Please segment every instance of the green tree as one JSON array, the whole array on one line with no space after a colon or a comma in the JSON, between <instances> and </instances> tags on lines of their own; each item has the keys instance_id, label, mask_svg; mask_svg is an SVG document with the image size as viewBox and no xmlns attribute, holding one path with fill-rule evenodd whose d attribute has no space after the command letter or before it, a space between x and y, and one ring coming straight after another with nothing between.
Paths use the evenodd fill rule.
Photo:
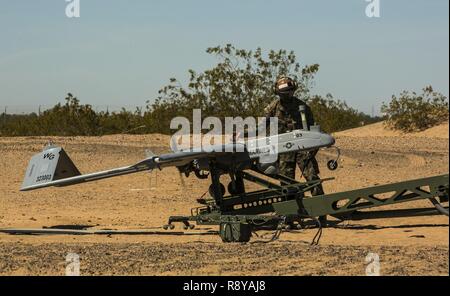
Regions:
<instances>
[{"instance_id":1,"label":"green tree","mask_svg":"<svg viewBox=\"0 0 450 296\"><path fill-rule=\"evenodd\" d=\"M294 78L298 83L297 96L307 99L314 76L320 67L316 64L302 67L297 61L294 52L287 52L286 50L270 51L265 56L260 48L253 50L238 49L230 44L226 45L209 48L205 51L219 59L218 64L212 68L199 73L189 69L189 82L186 88L175 78L171 78L168 85L164 86L159 92L159 96L155 102L148 106L149 111L147 120L151 123L158 123L163 125L164 132L168 132L170 120L175 116L184 116L188 118L192 118L192 109L197 108L202 109L202 115L219 117L232 116L262 116L265 106L275 99L274 88L274 83L279 76L288 75Z\"/></svg>"},{"instance_id":2,"label":"green tree","mask_svg":"<svg viewBox=\"0 0 450 296\"><path fill-rule=\"evenodd\" d=\"M399 97L393 95L391 100L388 104L383 103L381 110L386 116L386 124L391 128L407 132L420 131L434 126L448 120L449 116L449 102L446 96L433 90L434 89L430 86L423 88L421 95L414 92L404 91L400 93Z\"/></svg>"}]
</instances>

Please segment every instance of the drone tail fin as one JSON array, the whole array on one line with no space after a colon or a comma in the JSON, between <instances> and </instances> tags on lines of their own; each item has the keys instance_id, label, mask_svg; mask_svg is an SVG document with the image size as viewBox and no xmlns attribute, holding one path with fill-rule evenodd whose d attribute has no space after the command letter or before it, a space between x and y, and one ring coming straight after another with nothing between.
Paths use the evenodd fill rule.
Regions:
<instances>
[{"instance_id":1,"label":"drone tail fin","mask_svg":"<svg viewBox=\"0 0 450 296\"><path fill-rule=\"evenodd\" d=\"M81 174L75 165L66 153L63 148L54 146L46 146L43 151L33 156L29 162L21 188L21 190L28 190L26 189L38 185L43 185L50 182L63 179L81 175Z\"/></svg>"}]
</instances>

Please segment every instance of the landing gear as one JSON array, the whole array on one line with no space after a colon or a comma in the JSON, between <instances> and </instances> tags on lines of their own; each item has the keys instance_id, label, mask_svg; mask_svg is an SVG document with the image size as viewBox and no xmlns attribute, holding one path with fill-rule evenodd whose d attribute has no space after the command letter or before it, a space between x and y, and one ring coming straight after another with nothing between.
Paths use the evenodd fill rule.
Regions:
<instances>
[{"instance_id":1,"label":"landing gear","mask_svg":"<svg viewBox=\"0 0 450 296\"><path fill-rule=\"evenodd\" d=\"M327 168L332 171L336 170L338 167L338 161L340 157L340 149L338 147L334 147L336 150L336 154L337 154L336 158L328 161L327 164Z\"/></svg>"},{"instance_id":2,"label":"landing gear","mask_svg":"<svg viewBox=\"0 0 450 296\"><path fill-rule=\"evenodd\" d=\"M335 160L329 160L327 163L327 168L332 171L336 170L338 167L338 162Z\"/></svg>"}]
</instances>

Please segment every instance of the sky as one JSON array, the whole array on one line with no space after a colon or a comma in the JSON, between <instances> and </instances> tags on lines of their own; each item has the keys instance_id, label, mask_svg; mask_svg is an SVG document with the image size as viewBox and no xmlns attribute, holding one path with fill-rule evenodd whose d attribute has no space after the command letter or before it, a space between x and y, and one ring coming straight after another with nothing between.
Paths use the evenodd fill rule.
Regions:
<instances>
[{"instance_id":1,"label":"sky","mask_svg":"<svg viewBox=\"0 0 450 296\"><path fill-rule=\"evenodd\" d=\"M63 0L0 0L0 108L25 112L40 105L51 106L64 100L65 94L71 92L84 103L101 106L144 106L146 100L155 100L159 89L168 83L170 76L186 82L188 69L202 71L213 66L217 61L205 52L208 47L230 43L239 48L252 49L260 47L264 50L277 49L293 50L301 64L321 64L312 93L324 95L330 93L362 112L379 114L381 103L404 90L419 91L428 84L448 97L449 67L449 0L380 0L380 18L368 18L365 14L367 0L304 0L265 1L261 0L229 1L199 0L132 0L80 0L80 18L68 18L65 13L67 2Z\"/></svg>"}]
</instances>

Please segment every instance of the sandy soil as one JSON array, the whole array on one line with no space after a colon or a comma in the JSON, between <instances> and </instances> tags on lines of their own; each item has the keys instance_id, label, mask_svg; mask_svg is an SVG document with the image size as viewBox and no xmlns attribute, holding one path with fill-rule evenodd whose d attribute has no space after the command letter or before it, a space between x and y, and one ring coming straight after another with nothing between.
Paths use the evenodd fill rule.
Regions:
<instances>
[{"instance_id":1,"label":"sandy soil","mask_svg":"<svg viewBox=\"0 0 450 296\"><path fill-rule=\"evenodd\" d=\"M317 230L311 229L282 234L278 241L268 244L258 243L262 239L254 237L249 244L224 244L215 232L217 228L199 227L185 235L172 235L170 231L151 235L40 235L36 236L0 234L0 275L64 275L66 266L65 257L70 251L81 255L81 274L190 275L259 275L264 274L289 275L365 275L367 253L379 253L382 275L448 275L449 219L443 216L350 221L325 229L319 247L309 245ZM29 159L50 139L64 148L82 172L89 172L131 164L143 158L145 148L157 153L168 151L169 138L162 135L115 135L99 137L48 137L0 138L0 228L16 227L37 228L55 226L88 227L92 229L148 229L162 232L161 226L166 223L169 216L189 214L190 208L197 206L195 200L207 190L209 180L199 180L194 177L185 178L182 183L176 169L125 176L63 188L53 188L29 192L18 192ZM331 155L328 151L320 152L319 157L323 177L337 178L325 184L325 192L334 192L446 173L449 169L448 124L411 136L400 135L384 130L380 123L336 134L337 144L342 150L341 168L333 172L327 170L325 164ZM430 207L429 201L420 201L386 208ZM171 232L184 231L180 226Z\"/></svg>"}]
</instances>

